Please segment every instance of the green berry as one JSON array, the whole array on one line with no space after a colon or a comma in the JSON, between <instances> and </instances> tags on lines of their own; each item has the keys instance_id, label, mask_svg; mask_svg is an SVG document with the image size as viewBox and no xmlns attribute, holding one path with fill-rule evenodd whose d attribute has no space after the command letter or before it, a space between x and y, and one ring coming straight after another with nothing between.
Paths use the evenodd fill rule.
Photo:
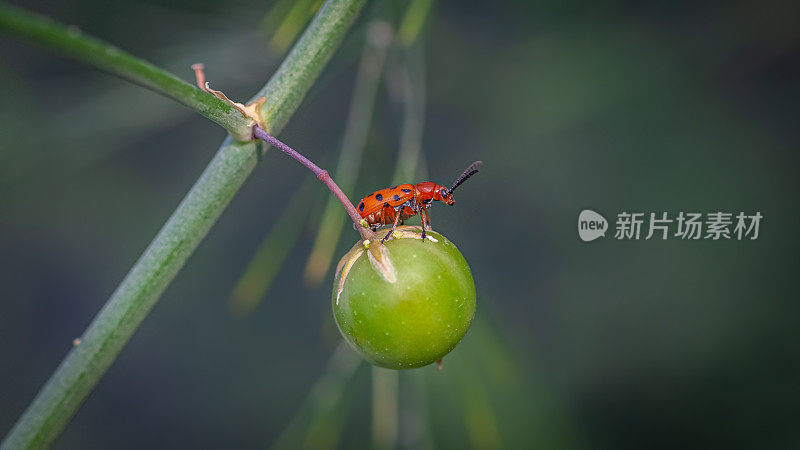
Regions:
<instances>
[{"instance_id":1,"label":"green berry","mask_svg":"<svg viewBox=\"0 0 800 450\"><path fill-rule=\"evenodd\" d=\"M379 366L394 369L407 369L428 365L448 354L465 335L474 316L476 303L476 292L469 268L463 256L452 243L439 233L428 231L425 242L420 239L421 227L398 227L395 237L389 239L384 245L394 271L388 278L379 271L360 241L340 261L335 279L332 299L334 315L338 326L345 339L368 361Z\"/></svg>"}]
</instances>

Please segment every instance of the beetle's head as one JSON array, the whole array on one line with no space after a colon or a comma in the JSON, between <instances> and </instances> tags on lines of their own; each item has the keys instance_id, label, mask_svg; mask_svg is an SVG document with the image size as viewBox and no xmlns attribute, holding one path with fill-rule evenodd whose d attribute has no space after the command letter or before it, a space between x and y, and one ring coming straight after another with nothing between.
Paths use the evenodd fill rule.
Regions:
<instances>
[{"instance_id":1,"label":"beetle's head","mask_svg":"<svg viewBox=\"0 0 800 450\"><path fill-rule=\"evenodd\" d=\"M434 200L438 200L448 205L454 205L454 200L450 190L449 190L443 186L437 185L436 190L434 194Z\"/></svg>"}]
</instances>

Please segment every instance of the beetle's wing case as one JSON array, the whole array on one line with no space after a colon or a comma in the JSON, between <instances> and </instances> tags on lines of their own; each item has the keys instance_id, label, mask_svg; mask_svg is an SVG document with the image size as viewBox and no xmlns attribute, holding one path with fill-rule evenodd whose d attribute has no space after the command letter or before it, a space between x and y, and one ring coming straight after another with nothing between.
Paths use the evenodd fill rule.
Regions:
<instances>
[{"instance_id":1,"label":"beetle's wing case","mask_svg":"<svg viewBox=\"0 0 800 450\"><path fill-rule=\"evenodd\" d=\"M398 206L414 198L414 186L410 184L403 184L392 188L388 188L377 191L362 199L357 206L357 209L362 218L364 218L388 205L394 207Z\"/></svg>"},{"instance_id":2,"label":"beetle's wing case","mask_svg":"<svg viewBox=\"0 0 800 450\"><path fill-rule=\"evenodd\" d=\"M382 209L384 203L383 199L386 193L387 189L382 189L371 194L363 198L357 206L357 209L362 218L364 218L377 211Z\"/></svg>"},{"instance_id":3,"label":"beetle's wing case","mask_svg":"<svg viewBox=\"0 0 800 450\"><path fill-rule=\"evenodd\" d=\"M390 205L396 207L401 205L414 198L415 192L414 185L410 184L402 184L389 189L388 189L390 196L388 201Z\"/></svg>"}]
</instances>

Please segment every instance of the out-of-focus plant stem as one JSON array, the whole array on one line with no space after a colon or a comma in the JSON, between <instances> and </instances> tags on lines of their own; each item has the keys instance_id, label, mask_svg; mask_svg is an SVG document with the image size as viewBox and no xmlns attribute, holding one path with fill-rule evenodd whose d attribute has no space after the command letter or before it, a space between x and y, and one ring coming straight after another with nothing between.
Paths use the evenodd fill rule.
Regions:
<instances>
[{"instance_id":1,"label":"out-of-focus plant stem","mask_svg":"<svg viewBox=\"0 0 800 450\"><path fill-rule=\"evenodd\" d=\"M359 368L363 363L363 359L350 348L343 339L334 351L328 366L312 388L308 397L273 446L274 449L318 448L336 448L347 416L343 410L345 401L345 391Z\"/></svg>"},{"instance_id":2,"label":"out-of-focus plant stem","mask_svg":"<svg viewBox=\"0 0 800 450\"><path fill-rule=\"evenodd\" d=\"M401 72L400 80L402 87L404 106L403 122L397 163L392 184L404 183L414 179L420 157L425 114L424 63L421 44L406 51ZM399 424L398 400L399 392L399 376L397 371L373 367L372 372L373 381L372 390L373 395L372 412L372 440L373 448L386 449L396 448Z\"/></svg>"},{"instance_id":3,"label":"out-of-focus plant stem","mask_svg":"<svg viewBox=\"0 0 800 450\"><path fill-rule=\"evenodd\" d=\"M369 26L364 50L359 66L341 147L341 152L334 176L345 194L352 195L356 182L372 119L378 87L393 33L389 25L381 20L374 20ZM331 195L322 216L320 226L305 269L304 275L306 282L313 286L318 285L324 278L328 271L345 222L339 210L337 199Z\"/></svg>"},{"instance_id":4,"label":"out-of-focus plant stem","mask_svg":"<svg viewBox=\"0 0 800 450\"><path fill-rule=\"evenodd\" d=\"M228 304L232 312L237 315L248 315L254 311L268 290L299 238L303 233L304 228L297 224L304 222L309 214L309 205L317 188L315 179L308 179L287 203L284 210L276 220L261 243L256 250L246 268L236 283L229 297Z\"/></svg>"},{"instance_id":5,"label":"out-of-focus plant stem","mask_svg":"<svg viewBox=\"0 0 800 450\"><path fill-rule=\"evenodd\" d=\"M412 32L406 31L407 36L400 41L404 44L402 69L400 73L399 82L402 86L404 110L398 157L392 184L406 183L412 181L418 169L422 151L422 142L425 118L426 94L424 52L424 45L416 39L430 9L430 5L420 10L416 0L409 8L401 29L401 34L410 19L419 25ZM373 367L372 441L375 448L391 449L396 447L399 425L399 372ZM430 437L426 434L420 437L419 445ZM408 18L416 11L412 18Z\"/></svg>"},{"instance_id":6,"label":"out-of-focus plant stem","mask_svg":"<svg viewBox=\"0 0 800 450\"><path fill-rule=\"evenodd\" d=\"M459 381L460 385L463 417L468 439L473 448L492 449L498 449L503 448L501 435L499 431L497 418L486 381L481 375L480 358L464 358L461 364L453 368L460 371ZM483 331L484 326L478 328ZM487 329L486 333L491 333Z\"/></svg>"},{"instance_id":7,"label":"out-of-focus plant stem","mask_svg":"<svg viewBox=\"0 0 800 450\"><path fill-rule=\"evenodd\" d=\"M0 445L1 449L44 448L56 438L83 401L105 372L161 295L255 167L259 159L257 142L237 142L229 137L176 210L121 283L81 337L79 345L72 349ZM364 0L329 0L321 9L280 67L256 97L265 96L267 100L261 114L269 131L276 132L285 125L338 46L364 4ZM104 60L86 56L95 52L105 52L105 46L81 47L77 56L91 63L105 64ZM39 43L60 49L59 40L38 39ZM8 24L10 12L4 7L4 29L16 26ZM53 25L48 20L42 27L46 30ZM26 16L24 20L37 21L36 16ZM28 27L34 30L40 29L31 22Z\"/></svg>"},{"instance_id":8,"label":"out-of-focus plant stem","mask_svg":"<svg viewBox=\"0 0 800 450\"><path fill-rule=\"evenodd\" d=\"M281 54L288 48L301 31L304 24L311 18L323 2L320 0L294 0L282 20L277 25L268 45L269 50L274 54ZM276 4L275 7L285 7L284 5Z\"/></svg>"},{"instance_id":9,"label":"out-of-focus plant stem","mask_svg":"<svg viewBox=\"0 0 800 450\"><path fill-rule=\"evenodd\" d=\"M251 139L251 120L230 105L169 73L112 45L84 33L77 26L66 26L57 23L46 17L30 13L21 9L0 3L0 31L48 49L87 63L173 99L195 110L223 127L237 139L245 141Z\"/></svg>"},{"instance_id":10,"label":"out-of-focus plant stem","mask_svg":"<svg viewBox=\"0 0 800 450\"><path fill-rule=\"evenodd\" d=\"M376 449L391 449L396 447L398 431L398 398L399 380L398 371L372 366L372 447Z\"/></svg>"},{"instance_id":11,"label":"out-of-focus plant stem","mask_svg":"<svg viewBox=\"0 0 800 450\"><path fill-rule=\"evenodd\" d=\"M407 47L411 46L416 40L421 30L427 19L434 1L432 0L413 0L407 10L399 29L399 37L402 44Z\"/></svg>"},{"instance_id":12,"label":"out-of-focus plant stem","mask_svg":"<svg viewBox=\"0 0 800 450\"><path fill-rule=\"evenodd\" d=\"M424 45L418 44L406 49L404 62L401 74L401 80L404 103L404 112L397 163L392 183L393 185L410 182L415 179L421 157L426 105L426 95L424 49Z\"/></svg>"}]
</instances>

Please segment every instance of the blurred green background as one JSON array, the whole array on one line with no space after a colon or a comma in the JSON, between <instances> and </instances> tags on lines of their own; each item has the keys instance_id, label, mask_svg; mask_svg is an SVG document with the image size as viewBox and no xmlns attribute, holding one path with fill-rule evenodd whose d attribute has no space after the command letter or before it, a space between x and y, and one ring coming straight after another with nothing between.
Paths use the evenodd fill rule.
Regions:
<instances>
[{"instance_id":1,"label":"blurred green background","mask_svg":"<svg viewBox=\"0 0 800 450\"><path fill-rule=\"evenodd\" d=\"M798 337L798 182L800 130L800 8L796 2L545 1L525 2L435 2L413 45L392 44L379 80L359 172L352 171L357 197L391 184L407 113L401 74L411 66L410 87L425 102L411 115L424 124L416 181L428 179L447 185L470 161L484 160L483 171L458 192L456 207L432 209L433 226L457 244L470 263L478 290L478 310L473 327L439 373L434 366L393 375L371 370L343 348L330 311L330 270L320 285L303 276L326 202L322 185L307 186L307 169L271 150L56 443L55 448L365 447L373 444L396 400L398 448L800 448L800 341ZM224 137L222 129L174 102L83 65L3 36L0 40L0 407L0 436L7 432L196 179ZM318 2L106 1L86 0L77 2L27 1L20 5L73 25L191 80L190 64L202 61L213 84L235 99L247 99L270 75ZM405 1L369 4L342 47L280 138L327 168L336 167L368 24L379 17L396 29L409 17ZM578 213L588 207L613 220L617 212L762 212L758 241L657 240L580 242L576 233ZM273 226L283 235L299 235L260 302L245 315L229 304L233 289L252 257ZM358 237L346 224L333 263Z\"/></svg>"}]
</instances>

